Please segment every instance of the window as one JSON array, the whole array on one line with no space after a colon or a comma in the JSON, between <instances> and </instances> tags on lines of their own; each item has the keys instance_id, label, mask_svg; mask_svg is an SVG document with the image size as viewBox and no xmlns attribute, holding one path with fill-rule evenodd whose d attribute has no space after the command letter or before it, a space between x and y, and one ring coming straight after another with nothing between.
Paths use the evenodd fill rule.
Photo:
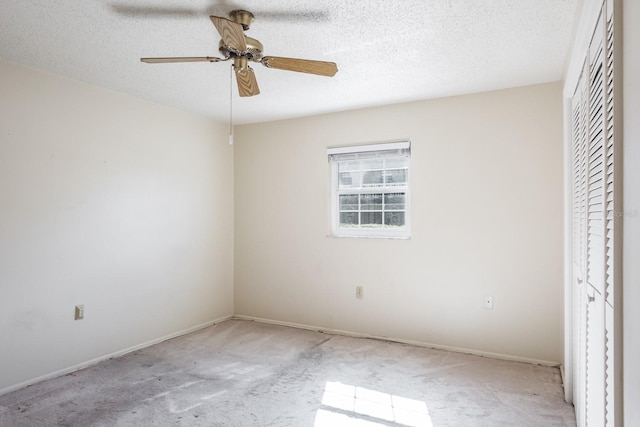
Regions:
<instances>
[{"instance_id":1,"label":"window","mask_svg":"<svg viewBox=\"0 0 640 427\"><path fill-rule=\"evenodd\" d=\"M391 237L409 237L409 177L410 141L403 142L332 148L327 150L331 171L331 200L332 234L336 236Z\"/></svg>"}]
</instances>

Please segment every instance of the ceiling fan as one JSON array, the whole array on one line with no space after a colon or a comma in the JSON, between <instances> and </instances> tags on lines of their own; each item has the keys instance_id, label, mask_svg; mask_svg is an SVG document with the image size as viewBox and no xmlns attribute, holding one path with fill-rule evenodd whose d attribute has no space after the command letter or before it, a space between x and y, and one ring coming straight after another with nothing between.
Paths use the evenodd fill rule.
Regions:
<instances>
[{"instance_id":1,"label":"ceiling fan","mask_svg":"<svg viewBox=\"0 0 640 427\"><path fill-rule=\"evenodd\" d=\"M268 68L280 69L331 77L335 75L338 70L337 65L333 62L318 61L302 59L268 56L263 56L263 45L256 39L244 35L244 31L248 30L254 19L254 14L245 10L235 10L230 13L230 19L217 16L209 16L212 22L222 38L219 44L219 50L224 58L212 57L179 57L141 58L141 62L150 63L203 62L219 62L234 59L233 68L235 72L240 97L247 97L256 95L260 93L256 78L253 69L248 65L249 61L261 63Z\"/></svg>"}]
</instances>

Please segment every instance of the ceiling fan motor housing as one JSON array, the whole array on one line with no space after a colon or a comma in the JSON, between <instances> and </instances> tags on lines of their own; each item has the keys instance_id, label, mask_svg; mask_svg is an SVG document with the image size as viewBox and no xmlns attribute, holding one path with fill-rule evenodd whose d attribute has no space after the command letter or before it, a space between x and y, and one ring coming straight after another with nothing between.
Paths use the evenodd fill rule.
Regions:
<instances>
[{"instance_id":1,"label":"ceiling fan motor housing","mask_svg":"<svg viewBox=\"0 0 640 427\"><path fill-rule=\"evenodd\" d=\"M233 58L241 56L245 57L249 60L253 61L258 62L262 59L263 55L263 46L261 42L256 39L249 37L245 36L246 46L246 50L242 52L239 52L233 49L226 45L223 40L220 40L219 46L219 50L225 58Z\"/></svg>"}]
</instances>

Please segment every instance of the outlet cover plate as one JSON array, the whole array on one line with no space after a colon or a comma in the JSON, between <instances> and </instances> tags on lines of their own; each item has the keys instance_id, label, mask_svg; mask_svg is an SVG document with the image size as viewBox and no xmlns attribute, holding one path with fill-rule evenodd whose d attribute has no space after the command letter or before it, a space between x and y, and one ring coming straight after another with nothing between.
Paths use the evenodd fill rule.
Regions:
<instances>
[{"instance_id":1,"label":"outlet cover plate","mask_svg":"<svg viewBox=\"0 0 640 427\"><path fill-rule=\"evenodd\" d=\"M79 320L84 319L84 306L83 304L81 305L76 305L75 308L75 313L74 318L75 320Z\"/></svg>"}]
</instances>

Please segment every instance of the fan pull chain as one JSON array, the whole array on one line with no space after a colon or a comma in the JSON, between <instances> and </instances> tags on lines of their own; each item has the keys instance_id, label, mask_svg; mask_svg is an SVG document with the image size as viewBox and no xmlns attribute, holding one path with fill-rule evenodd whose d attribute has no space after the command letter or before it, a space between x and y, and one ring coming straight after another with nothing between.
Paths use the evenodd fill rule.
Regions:
<instances>
[{"instance_id":1,"label":"fan pull chain","mask_svg":"<svg viewBox=\"0 0 640 427\"><path fill-rule=\"evenodd\" d=\"M229 117L229 145L233 145L233 105L232 101L233 97L233 75L234 67L235 66L231 65L230 70L230 100L229 104L230 108Z\"/></svg>"}]
</instances>

